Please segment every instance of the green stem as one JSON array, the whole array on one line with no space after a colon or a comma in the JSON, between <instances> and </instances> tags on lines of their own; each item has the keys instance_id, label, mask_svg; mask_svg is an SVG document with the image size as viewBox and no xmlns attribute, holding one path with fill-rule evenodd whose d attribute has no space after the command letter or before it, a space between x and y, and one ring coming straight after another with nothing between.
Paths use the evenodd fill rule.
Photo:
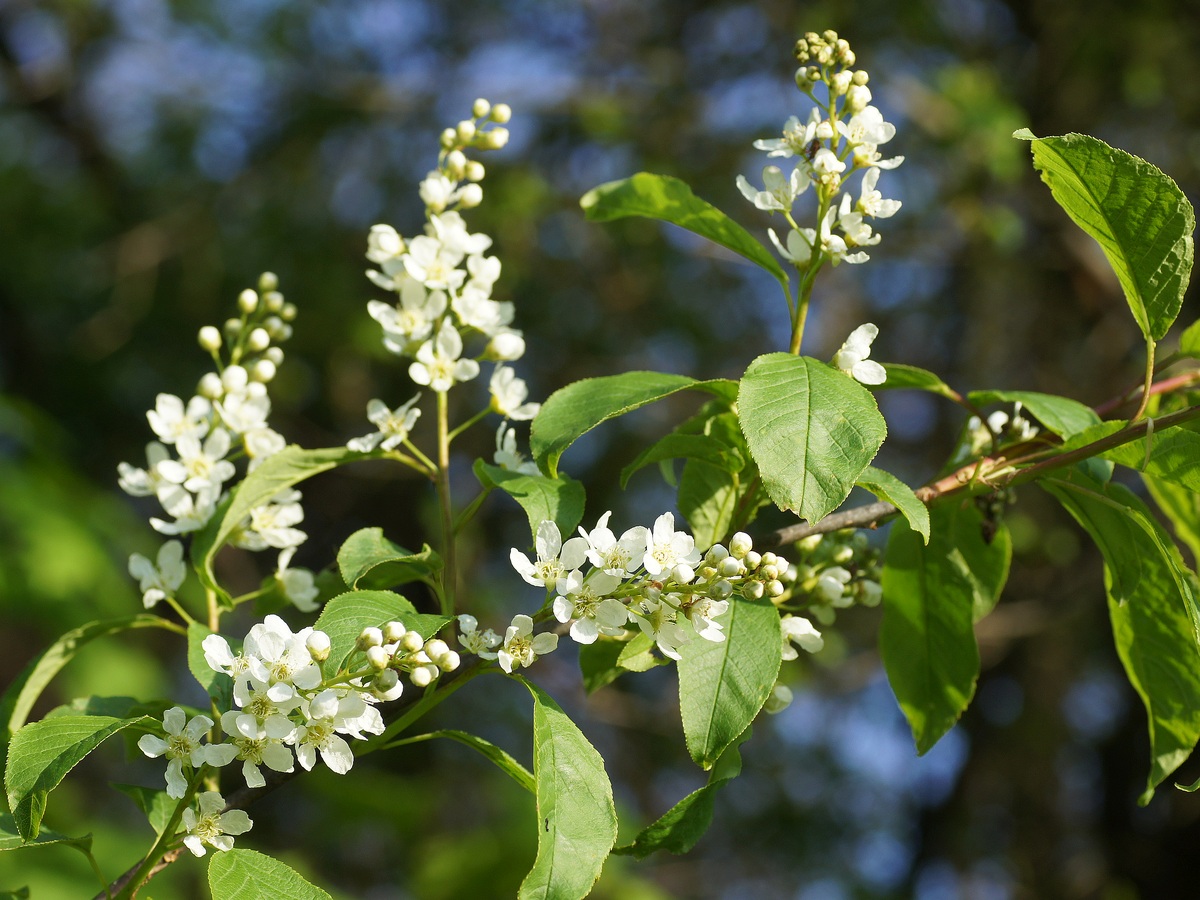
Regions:
<instances>
[{"instance_id":1,"label":"green stem","mask_svg":"<svg viewBox=\"0 0 1200 900\"><path fill-rule=\"evenodd\" d=\"M423 473L432 479L436 479L437 465L416 446L406 439L403 443L406 448L423 464L425 468Z\"/></svg>"},{"instance_id":2,"label":"green stem","mask_svg":"<svg viewBox=\"0 0 1200 900\"><path fill-rule=\"evenodd\" d=\"M189 807L196 790L203 780L203 767L193 774L184 795L180 800L170 818L142 862L127 881L116 896L116 900L131 900L142 886L148 881L154 866L167 851L174 840L185 809Z\"/></svg>"},{"instance_id":3,"label":"green stem","mask_svg":"<svg viewBox=\"0 0 1200 900\"><path fill-rule=\"evenodd\" d=\"M1141 419L1146 412L1152 392L1153 378L1155 371L1155 341L1147 338L1146 351L1147 358L1145 375L1140 405L1131 420L1131 424Z\"/></svg>"},{"instance_id":4,"label":"green stem","mask_svg":"<svg viewBox=\"0 0 1200 900\"><path fill-rule=\"evenodd\" d=\"M216 591L211 588L206 588L206 595L208 626L209 630L215 632L219 632L220 614L220 609Z\"/></svg>"},{"instance_id":5,"label":"green stem","mask_svg":"<svg viewBox=\"0 0 1200 900\"><path fill-rule=\"evenodd\" d=\"M90 849L88 850L83 850L94 873L101 884L106 898L112 898L112 893L108 881L101 870L96 859Z\"/></svg>"},{"instance_id":6,"label":"green stem","mask_svg":"<svg viewBox=\"0 0 1200 900\"><path fill-rule=\"evenodd\" d=\"M435 682L431 689L403 715L388 725L384 732L370 739L360 747L356 755L360 757L380 749L385 749L396 735L401 733L478 675L489 670L481 665L481 661L477 660L474 664L461 670L457 677L443 685Z\"/></svg>"},{"instance_id":7,"label":"green stem","mask_svg":"<svg viewBox=\"0 0 1200 900\"><path fill-rule=\"evenodd\" d=\"M456 546L450 479L450 440L448 406L448 395L445 391L437 393L437 424L438 458L436 484L440 507L443 543L443 590L440 595L442 615L449 616L455 615L457 587Z\"/></svg>"},{"instance_id":8,"label":"green stem","mask_svg":"<svg viewBox=\"0 0 1200 900\"><path fill-rule=\"evenodd\" d=\"M482 420L485 416L494 411L489 406L462 423L450 432L448 437L451 442L460 434L473 425Z\"/></svg>"}]
</instances>

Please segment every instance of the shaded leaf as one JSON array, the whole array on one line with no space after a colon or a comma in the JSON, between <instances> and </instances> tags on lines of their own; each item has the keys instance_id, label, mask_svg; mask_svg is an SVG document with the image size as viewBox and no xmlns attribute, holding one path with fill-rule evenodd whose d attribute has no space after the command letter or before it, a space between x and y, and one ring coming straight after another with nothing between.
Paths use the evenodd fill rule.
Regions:
<instances>
[{"instance_id":1,"label":"shaded leaf","mask_svg":"<svg viewBox=\"0 0 1200 900\"><path fill-rule=\"evenodd\" d=\"M167 826L180 801L169 797L164 789L156 789L137 785L113 783L111 786L132 799L145 816L156 835L160 835Z\"/></svg>"},{"instance_id":2,"label":"shaded leaf","mask_svg":"<svg viewBox=\"0 0 1200 900\"><path fill-rule=\"evenodd\" d=\"M928 391L950 399L958 399L958 394L933 372L910 365L890 363L883 363L887 378L883 384L874 386L876 390L887 389L914 389Z\"/></svg>"},{"instance_id":3,"label":"shaded leaf","mask_svg":"<svg viewBox=\"0 0 1200 900\"><path fill-rule=\"evenodd\" d=\"M48 829L40 829L36 837L26 842L18 830L13 816L7 812L0 811L0 851L8 851L58 845L65 845L78 850L86 855L91 851L92 841L92 834L79 837L70 837Z\"/></svg>"},{"instance_id":4,"label":"shaded leaf","mask_svg":"<svg viewBox=\"0 0 1200 900\"><path fill-rule=\"evenodd\" d=\"M676 432L666 436L648 447L631 463L621 470L621 488L625 488L631 476L645 466L665 460L681 459L698 460L728 472L740 471L745 462L738 452L715 438L702 434L685 434Z\"/></svg>"},{"instance_id":5,"label":"shaded leaf","mask_svg":"<svg viewBox=\"0 0 1200 900\"><path fill-rule=\"evenodd\" d=\"M382 528L371 527L358 530L349 536L338 551L337 564L342 581L350 589L384 589L415 581L422 581L435 578L442 569L442 558L426 543L419 553L414 553L384 537Z\"/></svg>"},{"instance_id":6,"label":"shaded leaf","mask_svg":"<svg viewBox=\"0 0 1200 900\"><path fill-rule=\"evenodd\" d=\"M557 524L561 535L571 535L582 519L586 499L584 486L579 482L563 475L553 478L537 475L530 475L508 470L477 460L474 466L476 476L484 487L498 487L514 499L526 513L532 534L536 535L537 530L542 520L552 520Z\"/></svg>"},{"instance_id":7,"label":"shaded leaf","mask_svg":"<svg viewBox=\"0 0 1200 900\"><path fill-rule=\"evenodd\" d=\"M211 853L208 869L208 882L213 900L261 900L268 897L274 900L333 900L328 893L305 880L298 872L276 859L255 851L235 848L230 851Z\"/></svg>"},{"instance_id":8,"label":"shaded leaf","mask_svg":"<svg viewBox=\"0 0 1200 900\"><path fill-rule=\"evenodd\" d=\"M408 600L398 594L388 591L350 591L333 598L328 602L314 625L315 629L326 633L330 637L331 649L328 664L340 667L354 647L357 638L365 627L378 627L389 621L398 620L407 622L404 617L416 616L416 610Z\"/></svg>"},{"instance_id":9,"label":"shaded leaf","mask_svg":"<svg viewBox=\"0 0 1200 900\"><path fill-rule=\"evenodd\" d=\"M187 658L189 670L210 697L214 699L220 709L232 709L233 680L227 673L214 671L207 662L202 644L204 640L215 632L199 622L194 622L188 625L188 653ZM240 643L225 638L235 653L240 649Z\"/></svg>"},{"instance_id":10,"label":"shaded leaf","mask_svg":"<svg viewBox=\"0 0 1200 900\"><path fill-rule=\"evenodd\" d=\"M858 479L857 485L873 493L882 500L892 503L904 517L911 528L921 534L927 544L929 540L930 528L930 518L928 508L905 483L892 474L877 468L869 466Z\"/></svg>"},{"instance_id":11,"label":"shaded leaf","mask_svg":"<svg viewBox=\"0 0 1200 900\"><path fill-rule=\"evenodd\" d=\"M992 403L1019 403L1047 429L1065 439L1072 437L1099 423L1101 418L1091 408L1070 398L1030 391L1011 391L989 390L971 392L967 398L979 407Z\"/></svg>"}]
</instances>

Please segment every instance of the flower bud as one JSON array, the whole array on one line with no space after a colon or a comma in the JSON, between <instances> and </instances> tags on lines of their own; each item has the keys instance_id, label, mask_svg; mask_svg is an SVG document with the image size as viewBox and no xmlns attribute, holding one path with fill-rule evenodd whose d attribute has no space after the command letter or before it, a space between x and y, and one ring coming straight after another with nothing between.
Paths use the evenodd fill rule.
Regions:
<instances>
[{"instance_id":1,"label":"flower bud","mask_svg":"<svg viewBox=\"0 0 1200 900\"><path fill-rule=\"evenodd\" d=\"M851 85L852 76L850 72L844 70L833 75L830 80L830 85L831 93L835 96L840 96L845 94Z\"/></svg>"},{"instance_id":2,"label":"flower bud","mask_svg":"<svg viewBox=\"0 0 1200 900\"><path fill-rule=\"evenodd\" d=\"M477 161L472 160L467 162L464 171L464 175L465 179L471 182L478 182L483 180L485 176L485 167Z\"/></svg>"},{"instance_id":3,"label":"flower bud","mask_svg":"<svg viewBox=\"0 0 1200 900\"><path fill-rule=\"evenodd\" d=\"M743 560L744 565L750 570L757 569L761 561L761 556L758 552L751 550L744 555Z\"/></svg>"},{"instance_id":4,"label":"flower bud","mask_svg":"<svg viewBox=\"0 0 1200 900\"><path fill-rule=\"evenodd\" d=\"M695 577L695 573L691 566L681 563L673 567L671 571L671 578L680 584L689 584Z\"/></svg>"},{"instance_id":5,"label":"flower bud","mask_svg":"<svg viewBox=\"0 0 1200 900\"><path fill-rule=\"evenodd\" d=\"M752 548L752 540L750 536L744 532L738 532L730 539L729 550L733 557L740 559L744 557Z\"/></svg>"},{"instance_id":6,"label":"flower bud","mask_svg":"<svg viewBox=\"0 0 1200 900\"><path fill-rule=\"evenodd\" d=\"M280 311L280 317L286 322L294 321L298 313L296 305L289 302L285 302Z\"/></svg>"},{"instance_id":7,"label":"flower bud","mask_svg":"<svg viewBox=\"0 0 1200 900\"><path fill-rule=\"evenodd\" d=\"M372 647L380 647L383 642L383 635L381 629L372 626L368 626L363 629L356 641L356 649L361 650L366 650Z\"/></svg>"},{"instance_id":8,"label":"flower bud","mask_svg":"<svg viewBox=\"0 0 1200 900\"><path fill-rule=\"evenodd\" d=\"M249 371L250 377L253 381L265 384L273 380L277 372L275 364L266 358L258 360L252 364Z\"/></svg>"},{"instance_id":9,"label":"flower bud","mask_svg":"<svg viewBox=\"0 0 1200 900\"><path fill-rule=\"evenodd\" d=\"M484 352L484 357L489 360L500 361L514 361L521 358L525 352L525 342L520 332L514 331L505 331L497 334L491 338Z\"/></svg>"},{"instance_id":10,"label":"flower bud","mask_svg":"<svg viewBox=\"0 0 1200 900\"><path fill-rule=\"evenodd\" d=\"M765 591L768 596L773 598L781 596L785 590L784 586L779 580L769 580L765 586Z\"/></svg>"},{"instance_id":11,"label":"flower bud","mask_svg":"<svg viewBox=\"0 0 1200 900\"><path fill-rule=\"evenodd\" d=\"M276 274L268 271L261 274L259 278L258 287L260 291L265 292L275 291L278 286L278 278Z\"/></svg>"},{"instance_id":12,"label":"flower bud","mask_svg":"<svg viewBox=\"0 0 1200 900\"><path fill-rule=\"evenodd\" d=\"M326 633L321 631L312 631L306 639L305 645L312 659L317 662L322 662L328 658L330 653L331 647L330 639Z\"/></svg>"},{"instance_id":13,"label":"flower bud","mask_svg":"<svg viewBox=\"0 0 1200 900\"><path fill-rule=\"evenodd\" d=\"M277 291L272 291L263 295L262 299L268 311L274 313L278 313L282 308L285 302L282 294Z\"/></svg>"},{"instance_id":14,"label":"flower bud","mask_svg":"<svg viewBox=\"0 0 1200 900\"><path fill-rule=\"evenodd\" d=\"M491 105L487 99L479 98L474 101L472 108L472 115L476 118L486 118L491 110Z\"/></svg>"},{"instance_id":15,"label":"flower bud","mask_svg":"<svg viewBox=\"0 0 1200 900\"><path fill-rule=\"evenodd\" d=\"M256 327L249 334L246 345L248 350L256 353L265 350L270 344L270 336L264 327Z\"/></svg>"},{"instance_id":16,"label":"flower bud","mask_svg":"<svg viewBox=\"0 0 1200 900\"><path fill-rule=\"evenodd\" d=\"M724 600L731 596L733 592L733 585L727 580L721 579L712 583L709 589L710 596L717 600Z\"/></svg>"},{"instance_id":17,"label":"flower bud","mask_svg":"<svg viewBox=\"0 0 1200 900\"><path fill-rule=\"evenodd\" d=\"M452 128L446 128L441 132L440 139L440 143L443 148L448 150L454 147L458 142L458 138L456 130Z\"/></svg>"},{"instance_id":18,"label":"flower bud","mask_svg":"<svg viewBox=\"0 0 1200 900\"><path fill-rule=\"evenodd\" d=\"M503 103L499 103L492 107L490 115L491 119L497 123L502 125L508 123L511 118L511 109L508 104Z\"/></svg>"},{"instance_id":19,"label":"flower bud","mask_svg":"<svg viewBox=\"0 0 1200 900\"><path fill-rule=\"evenodd\" d=\"M371 684L371 689L382 697L381 699L392 700L399 696L399 693L392 694L400 684L399 674L393 669L385 668L375 676Z\"/></svg>"},{"instance_id":20,"label":"flower bud","mask_svg":"<svg viewBox=\"0 0 1200 900\"><path fill-rule=\"evenodd\" d=\"M226 336L231 339L235 338L241 331L243 327L242 320L235 318L229 318L224 324L223 329Z\"/></svg>"},{"instance_id":21,"label":"flower bud","mask_svg":"<svg viewBox=\"0 0 1200 900\"><path fill-rule=\"evenodd\" d=\"M369 665L377 671L381 671L387 667L391 658L385 649L381 646L370 646L366 648L366 658Z\"/></svg>"},{"instance_id":22,"label":"flower bud","mask_svg":"<svg viewBox=\"0 0 1200 900\"><path fill-rule=\"evenodd\" d=\"M437 666L443 672L451 672L455 670L460 666L461 660L460 655L455 651L449 650L438 659Z\"/></svg>"},{"instance_id":23,"label":"flower bud","mask_svg":"<svg viewBox=\"0 0 1200 900\"><path fill-rule=\"evenodd\" d=\"M865 580L858 583L857 588L858 600L863 606L872 607L878 606L882 598L882 590L881 586L878 582L871 580Z\"/></svg>"},{"instance_id":24,"label":"flower bud","mask_svg":"<svg viewBox=\"0 0 1200 900\"><path fill-rule=\"evenodd\" d=\"M774 553L769 551L763 553L761 556L761 565L768 566L776 566L779 562L779 557Z\"/></svg>"},{"instance_id":25,"label":"flower bud","mask_svg":"<svg viewBox=\"0 0 1200 900\"><path fill-rule=\"evenodd\" d=\"M466 185L460 190L459 197L459 207L466 209L477 207L482 202L483 196L482 188L477 184L471 183Z\"/></svg>"},{"instance_id":26,"label":"flower bud","mask_svg":"<svg viewBox=\"0 0 1200 900\"><path fill-rule=\"evenodd\" d=\"M759 573L763 579L767 580L768 582L777 580L779 576L778 568L774 565L770 565L762 564L759 569Z\"/></svg>"},{"instance_id":27,"label":"flower bud","mask_svg":"<svg viewBox=\"0 0 1200 900\"><path fill-rule=\"evenodd\" d=\"M464 177L464 173L467 162L466 158L462 151L456 149L447 154L445 161L445 166L446 174L453 180L460 180Z\"/></svg>"},{"instance_id":28,"label":"flower bud","mask_svg":"<svg viewBox=\"0 0 1200 900\"><path fill-rule=\"evenodd\" d=\"M449 651L449 647L446 642L440 639L432 639L424 644L423 650L431 662L438 663L439 659Z\"/></svg>"},{"instance_id":29,"label":"flower bud","mask_svg":"<svg viewBox=\"0 0 1200 900\"><path fill-rule=\"evenodd\" d=\"M248 374L246 369L239 365L232 365L227 367L221 375L222 384L227 392L237 392L246 388L249 380Z\"/></svg>"},{"instance_id":30,"label":"flower bud","mask_svg":"<svg viewBox=\"0 0 1200 900\"><path fill-rule=\"evenodd\" d=\"M403 650L408 653L415 653L421 650L424 645L424 641L420 634L414 631L409 631L401 638L400 645Z\"/></svg>"},{"instance_id":31,"label":"flower bud","mask_svg":"<svg viewBox=\"0 0 1200 900\"><path fill-rule=\"evenodd\" d=\"M463 120L458 123L455 132L458 141L462 143L470 142L476 136L476 127L474 122L469 120Z\"/></svg>"},{"instance_id":32,"label":"flower bud","mask_svg":"<svg viewBox=\"0 0 1200 900\"><path fill-rule=\"evenodd\" d=\"M787 686L777 682L773 687L763 707L763 711L773 715L783 711L793 702L793 693Z\"/></svg>"},{"instance_id":33,"label":"flower bud","mask_svg":"<svg viewBox=\"0 0 1200 900\"><path fill-rule=\"evenodd\" d=\"M850 562L853 558L854 553L852 547L845 545L841 545L832 555L831 560L839 565Z\"/></svg>"},{"instance_id":34,"label":"flower bud","mask_svg":"<svg viewBox=\"0 0 1200 900\"><path fill-rule=\"evenodd\" d=\"M850 67L854 65L856 61L856 55L853 50L847 49L840 57L843 65Z\"/></svg>"},{"instance_id":35,"label":"flower bud","mask_svg":"<svg viewBox=\"0 0 1200 900\"><path fill-rule=\"evenodd\" d=\"M198 342L201 348L207 352L214 353L221 348L222 341L221 336L217 328L213 326L203 326L198 333Z\"/></svg>"},{"instance_id":36,"label":"flower bud","mask_svg":"<svg viewBox=\"0 0 1200 900\"><path fill-rule=\"evenodd\" d=\"M277 366L281 365L284 359L284 352L281 347L273 346L267 349L264 354L264 358L269 360Z\"/></svg>"},{"instance_id":37,"label":"flower bud","mask_svg":"<svg viewBox=\"0 0 1200 900\"><path fill-rule=\"evenodd\" d=\"M745 596L749 599L756 600L761 598L764 593L764 587L762 582L754 581L746 583L743 589Z\"/></svg>"},{"instance_id":38,"label":"flower bud","mask_svg":"<svg viewBox=\"0 0 1200 900\"><path fill-rule=\"evenodd\" d=\"M506 128L497 127L487 132L484 139L484 148L494 150L502 148L508 143L509 137L509 132Z\"/></svg>"},{"instance_id":39,"label":"flower bud","mask_svg":"<svg viewBox=\"0 0 1200 900\"><path fill-rule=\"evenodd\" d=\"M852 79L853 85L866 85L869 81L869 74L864 70L858 70L853 73Z\"/></svg>"},{"instance_id":40,"label":"flower bud","mask_svg":"<svg viewBox=\"0 0 1200 900\"><path fill-rule=\"evenodd\" d=\"M717 567L719 574L725 577L734 577L740 574L744 571L742 563L735 556L728 556L720 562Z\"/></svg>"},{"instance_id":41,"label":"flower bud","mask_svg":"<svg viewBox=\"0 0 1200 900\"><path fill-rule=\"evenodd\" d=\"M224 395L224 387L220 377L215 373L211 372L205 374L200 380L197 387L197 394L211 400L218 399Z\"/></svg>"},{"instance_id":42,"label":"flower bud","mask_svg":"<svg viewBox=\"0 0 1200 900\"><path fill-rule=\"evenodd\" d=\"M397 643L403 638L407 631L406 627L402 622L396 621L389 621L383 626L382 631L384 643L391 644Z\"/></svg>"},{"instance_id":43,"label":"flower bud","mask_svg":"<svg viewBox=\"0 0 1200 900\"><path fill-rule=\"evenodd\" d=\"M259 296L257 292L251 289L245 289L239 295L237 302L238 307L241 312L245 314L253 313L257 308L259 300Z\"/></svg>"},{"instance_id":44,"label":"flower bud","mask_svg":"<svg viewBox=\"0 0 1200 900\"><path fill-rule=\"evenodd\" d=\"M419 688L423 688L429 685L434 679L434 674L430 671L429 667L422 666L415 669L410 673L409 678L412 684Z\"/></svg>"},{"instance_id":45,"label":"flower bud","mask_svg":"<svg viewBox=\"0 0 1200 900\"><path fill-rule=\"evenodd\" d=\"M860 112L868 106L872 98L870 89L864 85L856 85L851 86L846 95L845 106L846 110L852 113L856 113Z\"/></svg>"},{"instance_id":46,"label":"flower bud","mask_svg":"<svg viewBox=\"0 0 1200 900\"><path fill-rule=\"evenodd\" d=\"M705 555L705 561L711 564L716 565L729 556L729 552L727 548L720 544L714 544L708 550Z\"/></svg>"}]
</instances>

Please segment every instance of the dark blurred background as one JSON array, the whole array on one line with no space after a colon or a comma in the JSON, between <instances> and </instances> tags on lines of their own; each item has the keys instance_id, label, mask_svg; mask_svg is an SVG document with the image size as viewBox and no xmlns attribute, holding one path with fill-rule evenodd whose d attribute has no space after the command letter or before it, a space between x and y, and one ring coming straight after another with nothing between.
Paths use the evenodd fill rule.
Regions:
<instances>
[{"instance_id":1,"label":"dark blurred background","mask_svg":"<svg viewBox=\"0 0 1200 900\"><path fill-rule=\"evenodd\" d=\"M189 395L206 366L194 334L231 314L237 293L269 268L301 312L273 393L275 427L304 446L332 446L365 431L366 400L410 397L405 367L386 354L364 304L380 294L363 278L366 229L383 220L412 235L422 223L416 183L434 163L438 130L464 117L476 95L513 105L510 146L486 157L485 205L470 215L471 228L492 234L504 267L496 298L513 300L531 352L517 366L537 399L579 377L643 368L737 378L751 358L786 344L786 312L770 278L683 233L645 221L586 224L576 201L592 185L643 170L677 175L762 237L770 221L739 196L735 175L756 179L766 159L750 145L809 107L792 85L791 45L802 32L833 27L850 40L907 161L879 185L904 203L866 266L843 266L819 282L804 351L826 359L859 322L881 326L873 357L936 369L956 389L1015 388L1064 393L1096 405L1139 380L1142 344L1100 251L1058 211L1011 131L1087 132L1156 163L1194 199L1200 186L1200 8L1189 2L939 0L816 2L306 0L0 0L0 684L67 628L140 607L125 559L158 546L144 508L116 490L117 462L142 464L156 392ZM822 655L791 668L796 704L754 727L743 776L723 791L712 830L691 856L611 861L595 895L616 898L1194 898L1200 800L1166 786L1146 809L1135 805L1149 764L1144 715L1112 652L1099 559L1048 498L1030 488L1008 512L1017 555L1003 601L978 628L984 667L975 704L933 752L919 760L874 654L877 612L845 613ZM466 748L424 745L364 760L349 779L323 772L296 781L250 810L257 826L238 844L276 853L340 897L511 897L534 853L533 802ZM534 670L605 754L629 835L703 782L683 750L672 671L652 673L584 699L569 650ZM433 519L427 487L386 467L359 466L305 485L308 540L295 563L321 569L347 534L367 524L418 547ZM157 783L162 769L112 745L75 773L51 801L47 825L74 835L93 830L110 878L130 864L151 835L131 803L104 788L105 780ZM566 454L565 470L589 484L588 522L610 507L623 528L669 507L671 492L646 471L622 495L616 475L642 445L691 411L686 400L606 425ZM173 642L142 632L88 648L63 674L38 712L79 694L188 696L190 679ZM949 450L964 414L928 395L893 391L880 396L890 432L881 463L915 485L930 477ZM529 543L523 514L493 497L467 550L475 604L499 622L537 603L503 560L508 547ZM472 727L527 759L528 701L520 687L497 679L464 690L437 721L446 727ZM0 855L0 890L30 884L37 898L78 897L96 890L82 859L58 849ZM202 897L202 867L185 860L152 886L154 897ZM223 559L225 577L250 584L274 562L234 553ZM490 454L491 433L461 442L462 498L471 497L470 454ZM1198 315L1190 296L1180 321Z\"/></svg>"}]
</instances>

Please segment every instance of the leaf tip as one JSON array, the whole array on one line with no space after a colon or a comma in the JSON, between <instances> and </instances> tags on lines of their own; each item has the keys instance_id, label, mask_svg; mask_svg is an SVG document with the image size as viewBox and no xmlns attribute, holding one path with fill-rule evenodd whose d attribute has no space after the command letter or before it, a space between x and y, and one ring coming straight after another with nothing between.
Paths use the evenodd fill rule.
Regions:
<instances>
[{"instance_id":1,"label":"leaf tip","mask_svg":"<svg viewBox=\"0 0 1200 900\"><path fill-rule=\"evenodd\" d=\"M1028 140L1030 141L1038 139L1029 128L1020 128L1013 132L1012 137L1019 140Z\"/></svg>"}]
</instances>

